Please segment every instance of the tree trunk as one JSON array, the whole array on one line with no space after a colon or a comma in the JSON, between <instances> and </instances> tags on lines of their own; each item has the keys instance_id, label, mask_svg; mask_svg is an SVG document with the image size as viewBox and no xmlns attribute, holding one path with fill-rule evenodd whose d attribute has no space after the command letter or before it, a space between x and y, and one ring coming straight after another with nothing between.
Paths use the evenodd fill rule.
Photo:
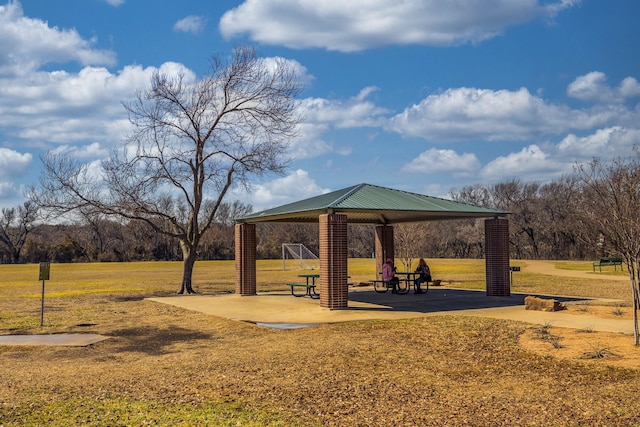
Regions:
<instances>
[{"instance_id":1,"label":"tree trunk","mask_svg":"<svg viewBox=\"0 0 640 427\"><path fill-rule=\"evenodd\" d=\"M20 250L14 249L12 249L12 254L13 264L19 264L20 260Z\"/></svg>"},{"instance_id":2,"label":"tree trunk","mask_svg":"<svg viewBox=\"0 0 640 427\"><path fill-rule=\"evenodd\" d=\"M640 276L640 260L634 258L632 261L627 263L628 270L630 275L633 299L633 312L634 334L634 346L640 346L640 334L638 314L640 307Z\"/></svg>"},{"instance_id":3,"label":"tree trunk","mask_svg":"<svg viewBox=\"0 0 640 427\"><path fill-rule=\"evenodd\" d=\"M178 294L196 294L192 287L192 278L193 270L196 259L196 252L195 248L191 248L183 243L181 243L183 254L183 275L181 288Z\"/></svg>"},{"instance_id":4,"label":"tree trunk","mask_svg":"<svg viewBox=\"0 0 640 427\"><path fill-rule=\"evenodd\" d=\"M637 282L633 282L633 305L634 309L633 312L634 332L634 336L635 340L634 342L635 346L640 346L640 332L638 314L640 310L640 287Z\"/></svg>"}]
</instances>

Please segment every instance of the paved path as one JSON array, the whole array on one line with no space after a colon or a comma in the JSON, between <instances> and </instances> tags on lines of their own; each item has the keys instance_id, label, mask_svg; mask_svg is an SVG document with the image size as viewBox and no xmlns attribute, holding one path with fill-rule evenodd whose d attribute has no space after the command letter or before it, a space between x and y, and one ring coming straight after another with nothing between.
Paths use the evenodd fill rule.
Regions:
<instances>
[{"instance_id":1,"label":"paved path","mask_svg":"<svg viewBox=\"0 0 640 427\"><path fill-rule=\"evenodd\" d=\"M617 281L629 281L629 275L618 275L608 274L608 270L612 270L614 267L605 267L605 271L601 272L569 270L565 269L556 269L554 261L540 260L527 260L522 262L524 262L523 271L540 274L544 274L563 277L570 277L594 279L595 278L605 278L606 280Z\"/></svg>"}]
</instances>

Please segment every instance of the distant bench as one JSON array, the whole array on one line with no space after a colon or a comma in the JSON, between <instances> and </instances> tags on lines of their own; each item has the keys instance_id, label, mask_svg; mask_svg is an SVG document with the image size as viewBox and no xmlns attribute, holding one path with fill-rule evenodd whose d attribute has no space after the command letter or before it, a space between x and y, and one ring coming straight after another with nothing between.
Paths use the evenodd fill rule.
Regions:
<instances>
[{"instance_id":1,"label":"distant bench","mask_svg":"<svg viewBox=\"0 0 640 427\"><path fill-rule=\"evenodd\" d=\"M316 293L315 288L315 284L293 283L286 284L291 288L291 294L296 297L300 297L307 296L314 299L319 298L320 295ZM294 290L296 288L305 288L306 292L304 294L300 293L295 293Z\"/></svg>"},{"instance_id":2,"label":"distant bench","mask_svg":"<svg viewBox=\"0 0 640 427\"><path fill-rule=\"evenodd\" d=\"M593 270L595 273L595 268L598 267L600 272L602 271L602 266L614 266L614 271L616 271L618 265L621 266L621 270L623 269L622 264L622 258L620 257L604 257L597 260L599 261L593 262Z\"/></svg>"}]
</instances>

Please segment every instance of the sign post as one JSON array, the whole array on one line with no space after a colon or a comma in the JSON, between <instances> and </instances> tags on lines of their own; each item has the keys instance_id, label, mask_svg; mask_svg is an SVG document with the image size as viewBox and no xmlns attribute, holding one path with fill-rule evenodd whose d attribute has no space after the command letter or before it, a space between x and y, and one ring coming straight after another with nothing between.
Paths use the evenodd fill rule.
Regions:
<instances>
[{"instance_id":1,"label":"sign post","mask_svg":"<svg viewBox=\"0 0 640 427\"><path fill-rule=\"evenodd\" d=\"M41 316L40 325L42 328L44 321L44 305L45 285L45 281L50 279L50 262L41 262L39 266L39 278L42 282L41 306Z\"/></svg>"},{"instance_id":2,"label":"sign post","mask_svg":"<svg viewBox=\"0 0 640 427\"><path fill-rule=\"evenodd\" d=\"M510 283L513 284L513 273L514 271L518 272L522 270L521 269L520 266L511 266L509 267L510 273Z\"/></svg>"}]
</instances>

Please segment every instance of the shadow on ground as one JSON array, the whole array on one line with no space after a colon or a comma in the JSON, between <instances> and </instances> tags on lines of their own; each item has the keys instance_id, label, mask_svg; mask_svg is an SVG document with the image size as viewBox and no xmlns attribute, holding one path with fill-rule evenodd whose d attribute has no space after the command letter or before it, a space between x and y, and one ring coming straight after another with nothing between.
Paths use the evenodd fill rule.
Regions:
<instances>
[{"instance_id":1,"label":"shadow on ground","mask_svg":"<svg viewBox=\"0 0 640 427\"><path fill-rule=\"evenodd\" d=\"M426 294L414 294L410 292L406 294L378 293L374 291L358 291L349 293L349 301L361 303L385 306L386 310L427 313L494 308L499 308L519 306L524 306L524 300L527 295L535 296L545 299L554 299L563 303L568 302L585 301L587 298L576 298L535 294L525 294L513 293L507 297L501 297L487 296L485 291L465 290L445 288L430 288ZM352 305L348 310L379 310L378 308Z\"/></svg>"},{"instance_id":2,"label":"shadow on ground","mask_svg":"<svg viewBox=\"0 0 640 427\"><path fill-rule=\"evenodd\" d=\"M210 334L178 327L171 327L164 329L159 329L145 326L141 327L126 328L113 331L109 335L115 340L116 351L123 352L140 352L152 355L159 355L173 352L171 346L178 343L191 342L198 340L212 340L212 335Z\"/></svg>"}]
</instances>

